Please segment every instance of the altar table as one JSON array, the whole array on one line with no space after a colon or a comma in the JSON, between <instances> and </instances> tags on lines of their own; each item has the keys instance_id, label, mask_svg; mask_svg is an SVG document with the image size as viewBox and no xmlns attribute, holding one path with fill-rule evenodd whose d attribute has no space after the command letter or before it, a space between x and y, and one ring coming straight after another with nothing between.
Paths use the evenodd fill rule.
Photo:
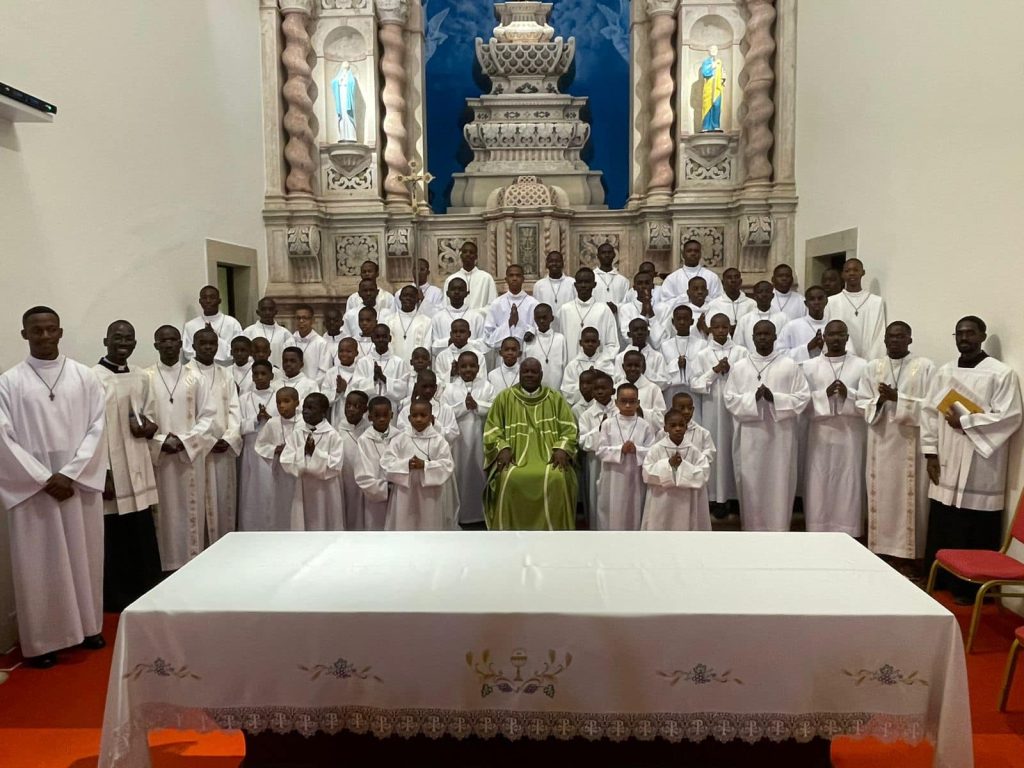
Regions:
<instances>
[{"instance_id":1,"label":"altar table","mask_svg":"<svg viewBox=\"0 0 1024 768\"><path fill-rule=\"evenodd\" d=\"M702 532L484 532L232 533L126 609L119 624L107 698L100 758L100 768L149 766L147 731L154 728L241 729L250 734L291 732L439 738L758 742L856 736L935 744L936 767L969 768L973 761L965 659L959 628L953 615L845 534Z\"/></svg>"}]
</instances>

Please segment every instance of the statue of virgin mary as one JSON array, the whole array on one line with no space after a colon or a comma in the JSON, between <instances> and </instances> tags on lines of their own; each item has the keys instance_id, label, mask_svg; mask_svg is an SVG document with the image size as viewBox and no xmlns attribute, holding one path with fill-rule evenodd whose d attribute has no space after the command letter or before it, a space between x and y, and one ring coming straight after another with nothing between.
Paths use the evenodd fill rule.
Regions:
<instances>
[{"instance_id":1,"label":"statue of virgin mary","mask_svg":"<svg viewBox=\"0 0 1024 768\"><path fill-rule=\"evenodd\" d=\"M338 141L343 142L357 142L356 128L355 99L357 84L356 77L348 61L343 61L336 77L331 82L338 124Z\"/></svg>"}]
</instances>

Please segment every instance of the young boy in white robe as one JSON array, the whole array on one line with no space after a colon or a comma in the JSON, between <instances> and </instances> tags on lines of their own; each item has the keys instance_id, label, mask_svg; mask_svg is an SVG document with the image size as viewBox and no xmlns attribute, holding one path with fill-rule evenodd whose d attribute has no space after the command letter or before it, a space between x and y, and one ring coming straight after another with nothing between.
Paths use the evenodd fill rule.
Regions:
<instances>
[{"instance_id":1,"label":"young boy in white robe","mask_svg":"<svg viewBox=\"0 0 1024 768\"><path fill-rule=\"evenodd\" d=\"M561 391L571 406L579 402L580 396L578 383L580 375L583 371L593 369L602 371L610 375L614 375L615 369L615 363L614 356L609 356L604 353L600 335L597 329L592 327L586 327L581 332L578 343L578 351L576 355L567 365L562 379ZM568 336L567 343L572 344Z\"/></svg>"},{"instance_id":2,"label":"young boy in white robe","mask_svg":"<svg viewBox=\"0 0 1024 768\"><path fill-rule=\"evenodd\" d=\"M597 521L599 530L640 530L646 487L642 475L642 464L647 451L656 441L656 429L637 413L639 408L639 391L635 384L625 383L617 387L615 403L618 412L604 420L600 427L596 454L601 463L598 491Z\"/></svg>"},{"instance_id":3,"label":"young boy in white robe","mask_svg":"<svg viewBox=\"0 0 1024 768\"><path fill-rule=\"evenodd\" d=\"M218 341L211 329L202 329L196 332L193 342L195 357L189 365L207 380L210 396L217 410L209 431L214 443L206 459L206 526L209 545L215 543L220 537L237 529L237 458L241 454L242 442L240 427L240 404L233 378L228 368L214 364Z\"/></svg>"},{"instance_id":4,"label":"young boy in white robe","mask_svg":"<svg viewBox=\"0 0 1024 768\"><path fill-rule=\"evenodd\" d=\"M594 328L599 335L604 354L611 359L618 353L620 344L618 325L613 314L606 303L594 297L595 281L594 271L585 266L577 271L575 278L576 298L565 303L559 311L557 318L558 330L564 334L571 349L574 341L582 339L583 329ZM578 371L571 380L575 382L578 377Z\"/></svg>"},{"instance_id":5,"label":"young boy in white robe","mask_svg":"<svg viewBox=\"0 0 1024 768\"><path fill-rule=\"evenodd\" d=\"M458 358L459 378L447 387L441 401L452 410L459 426L459 435L452 445L456 481L460 499L459 523L464 527L479 527L484 521L483 494L486 483L483 460L483 430L487 415L495 396L492 386L485 380L479 377L479 366L477 353L470 351L463 351Z\"/></svg>"},{"instance_id":6,"label":"young boy in white robe","mask_svg":"<svg viewBox=\"0 0 1024 768\"><path fill-rule=\"evenodd\" d=\"M502 341L499 350L499 361L495 368L487 374L487 379L494 391L495 396L502 391L516 385L519 380L519 371L521 355L521 343L514 337L508 337Z\"/></svg>"},{"instance_id":7,"label":"young boy in white robe","mask_svg":"<svg viewBox=\"0 0 1024 768\"><path fill-rule=\"evenodd\" d=\"M257 337L252 340L252 358L254 363L260 361L271 362L272 368L272 382L277 387L282 386L282 382L284 377L283 370L271 360L272 349L269 340L263 337Z\"/></svg>"},{"instance_id":8,"label":"young boy in white robe","mask_svg":"<svg viewBox=\"0 0 1024 768\"><path fill-rule=\"evenodd\" d=\"M408 392L411 392L421 373L428 370L432 371L432 360L428 349L424 347L418 347L412 351L409 360L409 371L406 376ZM438 376L437 379L439 397L442 394L449 380L447 376Z\"/></svg>"},{"instance_id":9,"label":"young boy in white robe","mask_svg":"<svg viewBox=\"0 0 1024 768\"><path fill-rule=\"evenodd\" d=\"M629 339L629 324L633 319L640 318L648 322L650 333L648 344L655 349L660 349L661 342L665 334L665 330L657 318L657 313L655 308L653 274L639 270L634 277L632 290L627 295L627 300L618 306L617 319L621 339Z\"/></svg>"},{"instance_id":10,"label":"young boy in white robe","mask_svg":"<svg viewBox=\"0 0 1024 768\"><path fill-rule=\"evenodd\" d=\"M725 270L722 274L722 293L709 302L708 310L705 316L710 327L710 319L716 314L720 313L724 314L729 318L730 326L730 334L734 333L739 319L756 308L756 302L752 299L742 290L743 276L739 269L732 267Z\"/></svg>"},{"instance_id":11,"label":"young boy in white robe","mask_svg":"<svg viewBox=\"0 0 1024 768\"><path fill-rule=\"evenodd\" d=\"M358 360L352 386L364 392L369 396L380 395L388 397L396 409L407 394L407 385L408 363L390 351L391 331L388 325L379 322L372 332L373 349Z\"/></svg>"},{"instance_id":12,"label":"young boy in white robe","mask_svg":"<svg viewBox=\"0 0 1024 768\"><path fill-rule=\"evenodd\" d=\"M630 283L627 277L618 272L614 265L617 254L614 246L610 243L603 243L597 249L596 255L599 266L594 270L595 282L594 296L596 300L614 305L613 314L617 311L619 304L623 303L630 288Z\"/></svg>"},{"instance_id":13,"label":"young boy in white robe","mask_svg":"<svg viewBox=\"0 0 1024 768\"><path fill-rule=\"evenodd\" d=\"M351 390L345 397L343 409L343 418L335 428L341 437L343 444L343 461L340 478L345 518L345 530L362 530L364 515L364 497L355 480L355 476L358 453L358 439L370 426L366 416L368 408L368 396L360 390Z\"/></svg>"},{"instance_id":14,"label":"young boy in white robe","mask_svg":"<svg viewBox=\"0 0 1024 768\"><path fill-rule=\"evenodd\" d=\"M343 327L344 311L337 305L330 305L324 309L324 331L323 338L329 349L333 350L337 350L338 343L347 336Z\"/></svg>"},{"instance_id":15,"label":"young boy in white robe","mask_svg":"<svg viewBox=\"0 0 1024 768\"><path fill-rule=\"evenodd\" d=\"M438 378L439 382L449 383L457 378L457 358L464 351L473 351L477 353L480 364L481 375L486 378L488 369L485 355L486 349L471 339L471 325L466 319L457 319L451 322L447 346L437 351L433 364L433 369Z\"/></svg>"},{"instance_id":16,"label":"young boy in white robe","mask_svg":"<svg viewBox=\"0 0 1024 768\"><path fill-rule=\"evenodd\" d=\"M241 326L235 318L220 312L221 298L218 288L208 285L200 289L198 302L202 310L202 314L186 322L182 331L183 353L186 363L194 357L193 345L194 335L199 329L210 328L218 336L218 349L215 355L216 362L221 365L231 364L230 341L243 333Z\"/></svg>"},{"instance_id":17,"label":"young boy in white robe","mask_svg":"<svg viewBox=\"0 0 1024 768\"><path fill-rule=\"evenodd\" d=\"M662 339L660 350L665 366L667 379L663 389L666 401L670 401L676 393L683 392L690 394L694 408L693 419L702 424L702 396L695 394L690 382L695 367L693 363L701 349L707 347L707 341L698 333L691 333L693 326L692 308L684 304L676 307L671 314L671 334Z\"/></svg>"},{"instance_id":18,"label":"young boy in white robe","mask_svg":"<svg viewBox=\"0 0 1024 768\"><path fill-rule=\"evenodd\" d=\"M297 390L301 403L308 394L320 391L318 382L306 374L304 368L304 353L299 347L287 347L282 354L282 375L279 381L281 385Z\"/></svg>"},{"instance_id":19,"label":"young boy in white robe","mask_svg":"<svg viewBox=\"0 0 1024 768\"><path fill-rule=\"evenodd\" d=\"M880 556L903 560L905 566L923 556L928 512L928 479L926 462L921 447L921 420L935 366L931 360L911 354L912 330L906 322L896 321L888 325L885 336L886 356L869 362L859 384L856 401L867 422L867 453L865 470L868 505L868 548Z\"/></svg>"},{"instance_id":20,"label":"young boy in white robe","mask_svg":"<svg viewBox=\"0 0 1024 768\"><path fill-rule=\"evenodd\" d=\"M246 335L240 335L232 339L230 349L232 364L229 368L239 396L253 388L250 374L252 363L252 342Z\"/></svg>"},{"instance_id":21,"label":"young boy in white robe","mask_svg":"<svg viewBox=\"0 0 1024 768\"><path fill-rule=\"evenodd\" d=\"M448 498L443 489L453 476L454 464L449 444L432 425L432 409L430 400L415 399L409 407L410 430L397 433L387 447L381 461L387 479L392 485L385 526L385 530L450 530L456 527L457 511L446 504Z\"/></svg>"},{"instance_id":22,"label":"young boy in white robe","mask_svg":"<svg viewBox=\"0 0 1024 768\"><path fill-rule=\"evenodd\" d=\"M734 446L742 528L749 531L789 531L797 480L797 457L798 415L805 409L810 398L808 384L800 367L783 352L775 352L776 330L773 321L761 320L752 328L756 353L736 362L732 368L724 392L726 405L733 417L735 426Z\"/></svg>"},{"instance_id":23,"label":"young boy in white robe","mask_svg":"<svg viewBox=\"0 0 1024 768\"><path fill-rule=\"evenodd\" d=\"M645 318L638 317L630 321L628 329L629 345L616 356L616 367L620 372L622 368L622 362L627 352L634 350L641 352L646 360L645 376L660 389L664 390L667 386L670 376L669 369L661 352L654 348L649 343L651 332L648 322Z\"/></svg>"},{"instance_id":24,"label":"young boy in white robe","mask_svg":"<svg viewBox=\"0 0 1024 768\"><path fill-rule=\"evenodd\" d=\"M270 472L269 492L259 498L259 507L247 509L244 516L255 527L246 530L291 531L291 510L295 491L296 479L281 466L280 457L298 422L297 412L299 405L298 391L291 387L282 387L275 392L276 415L271 417L258 432L255 444L255 451L264 463L264 471Z\"/></svg>"},{"instance_id":25,"label":"young boy in white robe","mask_svg":"<svg viewBox=\"0 0 1024 768\"><path fill-rule=\"evenodd\" d=\"M360 530L377 531L385 529L390 488L382 463L383 456L391 440L397 432L392 427L393 408L387 397L377 396L369 400L368 411L371 428L363 431L357 440L358 451L354 479L363 494L363 518L360 524Z\"/></svg>"},{"instance_id":26,"label":"young boy in white robe","mask_svg":"<svg viewBox=\"0 0 1024 768\"><path fill-rule=\"evenodd\" d=\"M833 320L827 324L824 336L826 349L824 354L802 364L810 391L809 421L803 502L807 531L844 532L855 538L862 536L866 501L864 468L866 436L866 425L856 401L857 388L866 366L866 361L846 351L848 334L845 323Z\"/></svg>"},{"instance_id":27,"label":"young boy in white robe","mask_svg":"<svg viewBox=\"0 0 1024 768\"><path fill-rule=\"evenodd\" d=\"M760 281L753 287L753 297L756 303L755 308L743 316L738 322L733 337L735 343L746 348L749 353L755 353L756 347L753 338L753 329L755 325L763 320L769 320L775 328L777 337L788 321L788 317L783 313L774 309L773 304L775 295L772 283L765 281ZM781 345L776 342L776 349L781 349Z\"/></svg>"},{"instance_id":28,"label":"young boy in white robe","mask_svg":"<svg viewBox=\"0 0 1024 768\"><path fill-rule=\"evenodd\" d=\"M344 457L344 445L341 437L328 421L329 403L322 393L316 392L306 396L302 406L302 418L288 438L280 457L281 467L296 479L291 509L291 530L296 531L308 531L345 530L345 519L340 479Z\"/></svg>"},{"instance_id":29,"label":"young boy in white robe","mask_svg":"<svg viewBox=\"0 0 1024 768\"><path fill-rule=\"evenodd\" d=\"M785 263L774 266L771 279L774 297L772 304L774 309L786 315L787 322L800 318L806 314L804 296L792 288L794 281L793 269Z\"/></svg>"},{"instance_id":30,"label":"young boy in white robe","mask_svg":"<svg viewBox=\"0 0 1024 768\"><path fill-rule=\"evenodd\" d=\"M488 310L483 332L485 343L492 348L498 348L505 338L514 337L522 342L526 334L534 330L533 316L537 301L523 290L524 274L522 266L515 264L509 264L506 269L506 277L507 291L492 302Z\"/></svg>"},{"instance_id":31,"label":"young boy in white robe","mask_svg":"<svg viewBox=\"0 0 1024 768\"><path fill-rule=\"evenodd\" d=\"M361 264L359 274L360 282L367 280L377 289L366 305L374 308L379 312L394 307L394 296L388 291L377 288L380 272L379 265L371 260L366 260ZM363 306L366 299L357 293L348 296L346 303L346 312L356 310Z\"/></svg>"},{"instance_id":32,"label":"young boy in white robe","mask_svg":"<svg viewBox=\"0 0 1024 768\"><path fill-rule=\"evenodd\" d=\"M149 444L155 468L159 502L156 524L162 571L177 570L206 547L206 457L216 440L209 434L218 410L207 379L193 368L180 363L182 342L179 331L172 326L162 326L154 333L154 346L159 356L158 363L147 370L159 430Z\"/></svg>"},{"instance_id":33,"label":"young boy in white robe","mask_svg":"<svg viewBox=\"0 0 1024 768\"><path fill-rule=\"evenodd\" d=\"M598 374L607 375L603 371L599 371L592 369L588 369L580 372L578 385L579 399L577 403L571 407L573 416L579 426L582 415L590 408L593 401L593 387Z\"/></svg>"},{"instance_id":34,"label":"young boy in white robe","mask_svg":"<svg viewBox=\"0 0 1024 768\"><path fill-rule=\"evenodd\" d=\"M584 497L589 530L598 530L598 486L601 474L601 461L597 454L597 449L600 437L600 429L604 422L618 412L615 402L615 390L612 377L603 371L590 371L580 375L589 373L592 379L591 391L592 399L585 411L578 417L578 464L581 469L579 487L585 489Z\"/></svg>"},{"instance_id":35,"label":"young boy in white robe","mask_svg":"<svg viewBox=\"0 0 1024 768\"><path fill-rule=\"evenodd\" d=\"M265 339L268 343L268 349L269 359L276 368L280 367L282 350L291 343L291 333L283 326L276 322L277 307L275 301L269 297L263 297L258 301L256 310L258 318L257 322L245 328L243 334L254 341L254 358L255 356L255 343L257 339Z\"/></svg>"},{"instance_id":36,"label":"young boy in white robe","mask_svg":"<svg viewBox=\"0 0 1024 768\"><path fill-rule=\"evenodd\" d=\"M436 356L451 343L450 339L453 323L458 320L465 320L469 331L468 340L473 340L477 347L484 348L483 331L486 315L486 310L471 308L466 302L468 291L466 282L462 278L454 277L446 282L445 289L447 300L432 317L431 322L432 353Z\"/></svg>"},{"instance_id":37,"label":"young boy in white robe","mask_svg":"<svg viewBox=\"0 0 1024 768\"><path fill-rule=\"evenodd\" d=\"M374 348L372 340L372 334L374 329L378 323L378 315L377 310L372 307L364 307L358 310L356 324L357 333L349 338L355 338L359 351L357 360L362 357L370 354Z\"/></svg>"},{"instance_id":38,"label":"young boy in white robe","mask_svg":"<svg viewBox=\"0 0 1024 768\"><path fill-rule=\"evenodd\" d=\"M664 414L667 410L665 398L660 388L646 378L644 374L646 369L646 359L642 353L636 350L629 350L624 356L622 362L622 374L618 382L633 384L638 390L640 406L639 415L650 423L658 424L663 421Z\"/></svg>"},{"instance_id":39,"label":"young boy in white robe","mask_svg":"<svg viewBox=\"0 0 1024 768\"><path fill-rule=\"evenodd\" d=\"M370 278L364 277L359 281L356 294L349 296L347 309L343 319L343 334L355 338L360 336L359 316L365 310L373 310L377 323L387 322L387 317L393 314L393 299L390 294L379 289L376 278Z\"/></svg>"},{"instance_id":40,"label":"young boy in white robe","mask_svg":"<svg viewBox=\"0 0 1024 768\"><path fill-rule=\"evenodd\" d=\"M524 352L524 357L532 357L541 362L543 368L542 385L557 391L560 387L564 370L568 361L568 349L565 337L560 333L552 328L554 317L551 307L545 303L538 303L534 310L533 317L535 327L532 333L527 333Z\"/></svg>"},{"instance_id":41,"label":"young boy in white robe","mask_svg":"<svg viewBox=\"0 0 1024 768\"><path fill-rule=\"evenodd\" d=\"M432 321L430 315L422 311L418 304L419 296L417 288L411 285L406 285L399 291L398 298L400 309L389 318L392 334L392 353L405 360L409 359L414 349L418 347L430 347L432 343Z\"/></svg>"},{"instance_id":42,"label":"young boy in white robe","mask_svg":"<svg viewBox=\"0 0 1024 768\"><path fill-rule=\"evenodd\" d=\"M327 396L331 404L331 423L337 428L344 418L343 407L346 393L356 388L351 385L355 375L355 365L359 350L356 340L347 336L337 343L336 364L326 372L320 383L320 391Z\"/></svg>"},{"instance_id":43,"label":"young boy in white robe","mask_svg":"<svg viewBox=\"0 0 1024 768\"><path fill-rule=\"evenodd\" d=\"M699 352L693 362L693 369L690 374L690 387L702 400L702 425L711 433L717 452L712 466L708 485L709 499L716 517L720 519L727 513L726 505L735 505L738 495L733 457L734 422L725 402L724 391L733 365L748 355L746 349L736 344L729 336L730 318L723 313L718 313L711 318L708 345Z\"/></svg>"},{"instance_id":44,"label":"young boy in white robe","mask_svg":"<svg viewBox=\"0 0 1024 768\"><path fill-rule=\"evenodd\" d=\"M137 345L135 328L124 320L110 323L103 341L107 352L93 370L104 389L106 426L102 448L106 458L106 482L103 494L104 527L103 606L107 612L119 612L159 582L161 577L159 555L151 507L157 503L156 481L147 440L158 432L148 376L142 371L129 370L128 360Z\"/></svg>"},{"instance_id":45,"label":"young boy in white robe","mask_svg":"<svg viewBox=\"0 0 1024 768\"><path fill-rule=\"evenodd\" d=\"M560 251L554 250L548 253L545 258L545 268L548 275L535 282L532 293L534 298L540 303L546 303L551 309L552 314L555 319L553 327L561 332L557 319L561 307L575 298L574 283L574 278L564 275L564 259Z\"/></svg>"},{"instance_id":46,"label":"young boy in white robe","mask_svg":"<svg viewBox=\"0 0 1024 768\"><path fill-rule=\"evenodd\" d=\"M687 393L678 393L674 398L682 407L667 411L664 422L665 435L648 450L643 462L643 477L647 487L641 530L710 531L711 527L707 486L715 450L710 434L707 430L693 422L693 400Z\"/></svg>"},{"instance_id":47,"label":"young boy in white robe","mask_svg":"<svg viewBox=\"0 0 1024 768\"><path fill-rule=\"evenodd\" d=\"M308 377L318 384L326 370L332 367L335 351L318 332L313 329L314 315L312 307L307 304L301 304L295 307L295 323L296 329L288 345L300 349L303 356L303 370Z\"/></svg>"},{"instance_id":48,"label":"young boy in white robe","mask_svg":"<svg viewBox=\"0 0 1024 768\"><path fill-rule=\"evenodd\" d=\"M432 408L433 424L438 432L450 445L454 445L460 434L460 428L453 409L443 402L438 392L437 376L430 370L421 372L420 377L413 387L411 396L404 400L394 422L397 429L404 431L408 431L412 429L409 419L411 402L418 397L430 401ZM452 488L454 493L455 487L453 479Z\"/></svg>"},{"instance_id":49,"label":"young boy in white robe","mask_svg":"<svg viewBox=\"0 0 1024 768\"><path fill-rule=\"evenodd\" d=\"M258 454L256 448L259 433L278 412L275 395L277 390L272 381L273 369L269 361L257 361L252 364L251 375L253 383L253 389L240 397L241 419L241 430L243 445L240 472L238 512L238 530L243 531L274 530L274 500L275 492L273 472L273 465Z\"/></svg>"},{"instance_id":50,"label":"young boy in white robe","mask_svg":"<svg viewBox=\"0 0 1024 768\"><path fill-rule=\"evenodd\" d=\"M826 312L828 319L838 319L846 322L854 348L866 358L881 357L884 353L884 334L886 322L886 314L884 302L881 297L863 289L862 282L865 272L862 261L853 257L843 264L842 276L845 286L841 292L829 300Z\"/></svg>"}]
</instances>

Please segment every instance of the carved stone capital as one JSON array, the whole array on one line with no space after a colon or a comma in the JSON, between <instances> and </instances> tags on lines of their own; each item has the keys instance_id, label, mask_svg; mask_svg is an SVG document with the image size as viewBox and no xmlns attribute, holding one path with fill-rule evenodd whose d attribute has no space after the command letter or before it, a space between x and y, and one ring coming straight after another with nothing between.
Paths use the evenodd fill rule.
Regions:
<instances>
[{"instance_id":1,"label":"carved stone capital","mask_svg":"<svg viewBox=\"0 0 1024 768\"><path fill-rule=\"evenodd\" d=\"M773 239L773 218L768 214L758 214L756 215L746 215L740 219L739 236L741 245L747 247L762 247L771 246Z\"/></svg>"},{"instance_id":2,"label":"carved stone capital","mask_svg":"<svg viewBox=\"0 0 1024 768\"><path fill-rule=\"evenodd\" d=\"M409 0L377 0L376 7L378 18L381 24L396 24L404 26L408 20L409 12Z\"/></svg>"},{"instance_id":3,"label":"carved stone capital","mask_svg":"<svg viewBox=\"0 0 1024 768\"><path fill-rule=\"evenodd\" d=\"M678 7L678 0L646 0L646 12L649 17L659 15L675 15Z\"/></svg>"},{"instance_id":4,"label":"carved stone capital","mask_svg":"<svg viewBox=\"0 0 1024 768\"><path fill-rule=\"evenodd\" d=\"M278 4L280 9L283 14L294 13L299 13L308 16L312 16L314 11L315 0L278 0Z\"/></svg>"},{"instance_id":5,"label":"carved stone capital","mask_svg":"<svg viewBox=\"0 0 1024 768\"><path fill-rule=\"evenodd\" d=\"M321 237L319 229L316 225L308 225L304 226L289 227L287 231L287 241L289 257L307 257L318 258L321 250Z\"/></svg>"}]
</instances>

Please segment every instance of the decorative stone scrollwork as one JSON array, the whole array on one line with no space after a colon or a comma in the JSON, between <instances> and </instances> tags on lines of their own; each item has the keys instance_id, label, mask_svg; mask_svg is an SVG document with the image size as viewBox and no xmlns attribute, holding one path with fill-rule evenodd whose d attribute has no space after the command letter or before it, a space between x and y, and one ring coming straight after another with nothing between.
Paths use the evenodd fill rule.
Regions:
<instances>
[{"instance_id":1,"label":"decorative stone scrollwork","mask_svg":"<svg viewBox=\"0 0 1024 768\"><path fill-rule=\"evenodd\" d=\"M747 247L766 247L772 245L773 235L773 220L769 214L760 214L758 215L746 215L740 219L739 237L741 245Z\"/></svg>"},{"instance_id":2,"label":"decorative stone scrollwork","mask_svg":"<svg viewBox=\"0 0 1024 768\"><path fill-rule=\"evenodd\" d=\"M358 275L361 264L368 260L380 264L380 240L377 234L338 235L335 240L336 271L339 276L345 277Z\"/></svg>"},{"instance_id":3,"label":"decorative stone scrollwork","mask_svg":"<svg viewBox=\"0 0 1024 768\"><path fill-rule=\"evenodd\" d=\"M553 205L551 189L539 181L536 176L519 176L514 184L504 189L500 197L500 205L504 207L540 207Z\"/></svg>"},{"instance_id":4,"label":"decorative stone scrollwork","mask_svg":"<svg viewBox=\"0 0 1024 768\"><path fill-rule=\"evenodd\" d=\"M396 227L387 230L386 235L386 253L390 256L402 256L410 253L411 227Z\"/></svg>"},{"instance_id":5,"label":"decorative stone scrollwork","mask_svg":"<svg viewBox=\"0 0 1024 768\"><path fill-rule=\"evenodd\" d=\"M511 124L489 123L481 124L471 123L464 126L464 134L470 147L475 150L488 149L524 148L541 150L537 159L544 159L542 150L549 148L568 149L572 148L581 149L587 142L590 132L590 126L584 123L558 122L549 123L521 123Z\"/></svg>"},{"instance_id":6,"label":"decorative stone scrollwork","mask_svg":"<svg viewBox=\"0 0 1024 768\"><path fill-rule=\"evenodd\" d=\"M687 157L684 166L684 176L687 180L710 181L730 181L732 177L732 159L728 157L723 158L719 162L708 165L691 157Z\"/></svg>"},{"instance_id":7,"label":"decorative stone scrollwork","mask_svg":"<svg viewBox=\"0 0 1024 768\"><path fill-rule=\"evenodd\" d=\"M305 225L307 226L289 227L287 231L287 241L289 257L319 257L321 250L321 237L319 229L316 225Z\"/></svg>"},{"instance_id":8,"label":"decorative stone scrollwork","mask_svg":"<svg viewBox=\"0 0 1024 768\"><path fill-rule=\"evenodd\" d=\"M446 236L448 237L438 237L436 241L436 250L438 269L441 276L447 276L457 271L461 265L459 254L460 249L465 242L471 242L480 247L476 237Z\"/></svg>"},{"instance_id":9,"label":"decorative stone scrollwork","mask_svg":"<svg viewBox=\"0 0 1024 768\"><path fill-rule=\"evenodd\" d=\"M672 226L670 222L666 221L652 221L647 223L647 247L651 250L667 250L671 248L672 238Z\"/></svg>"},{"instance_id":10,"label":"decorative stone scrollwork","mask_svg":"<svg viewBox=\"0 0 1024 768\"><path fill-rule=\"evenodd\" d=\"M512 43L488 44L477 38L476 45L477 56L484 72L497 83L501 82L507 88L511 82L524 78L552 78L556 80L567 72L575 54L575 39L571 37L567 43L560 37L550 43Z\"/></svg>"},{"instance_id":11,"label":"decorative stone scrollwork","mask_svg":"<svg viewBox=\"0 0 1024 768\"><path fill-rule=\"evenodd\" d=\"M369 166L359 173L351 176L342 174L334 166L326 169L327 185L328 191L361 191L374 190L376 185L375 176L376 172L374 166Z\"/></svg>"},{"instance_id":12,"label":"decorative stone scrollwork","mask_svg":"<svg viewBox=\"0 0 1024 768\"><path fill-rule=\"evenodd\" d=\"M516 254L516 261L523 269L525 276L530 277L537 277L539 272L539 228L537 224L516 224L516 239L517 243Z\"/></svg>"},{"instance_id":13,"label":"decorative stone scrollwork","mask_svg":"<svg viewBox=\"0 0 1024 768\"><path fill-rule=\"evenodd\" d=\"M688 240L692 239L701 242L703 250L703 263L710 267L719 267L724 265L725 255L725 230L724 226L708 225L691 225L680 230L679 264L682 264L682 246Z\"/></svg>"},{"instance_id":14,"label":"decorative stone scrollwork","mask_svg":"<svg viewBox=\"0 0 1024 768\"><path fill-rule=\"evenodd\" d=\"M367 7L368 0L321 0L321 7L326 10L339 9L349 9L356 10L363 9Z\"/></svg>"},{"instance_id":15,"label":"decorative stone scrollwork","mask_svg":"<svg viewBox=\"0 0 1024 768\"><path fill-rule=\"evenodd\" d=\"M409 0L376 0L375 6L379 20L383 24L396 24L404 26L408 20L409 12Z\"/></svg>"},{"instance_id":16,"label":"decorative stone scrollwork","mask_svg":"<svg viewBox=\"0 0 1024 768\"><path fill-rule=\"evenodd\" d=\"M579 265L593 267L597 262L596 254L598 247L606 243L611 244L618 252L620 248L620 233L580 233L578 239Z\"/></svg>"}]
</instances>

